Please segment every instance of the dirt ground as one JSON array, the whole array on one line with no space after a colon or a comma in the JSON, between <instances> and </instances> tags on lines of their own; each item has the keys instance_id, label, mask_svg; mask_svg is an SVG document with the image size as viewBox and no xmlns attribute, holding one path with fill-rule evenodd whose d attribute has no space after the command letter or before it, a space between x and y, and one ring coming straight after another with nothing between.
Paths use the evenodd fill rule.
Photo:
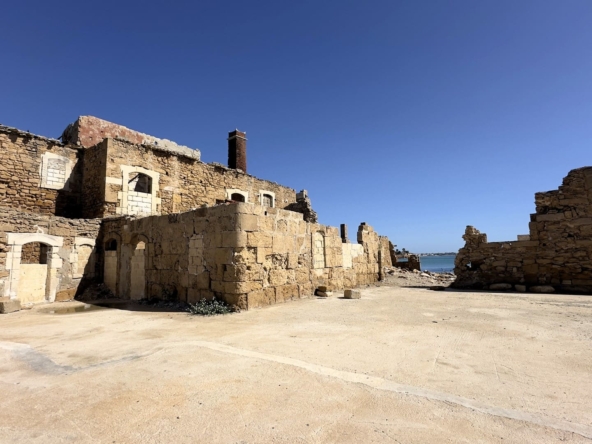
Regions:
<instances>
[{"instance_id":1,"label":"dirt ground","mask_svg":"<svg viewBox=\"0 0 592 444\"><path fill-rule=\"evenodd\" d=\"M0 316L0 443L432 443L579 443L592 441L592 297L579 296L476 293L387 286L363 288L362 299L312 298L231 315L205 318L176 313L99 309L65 314L49 313L81 303L62 303Z\"/></svg>"}]
</instances>

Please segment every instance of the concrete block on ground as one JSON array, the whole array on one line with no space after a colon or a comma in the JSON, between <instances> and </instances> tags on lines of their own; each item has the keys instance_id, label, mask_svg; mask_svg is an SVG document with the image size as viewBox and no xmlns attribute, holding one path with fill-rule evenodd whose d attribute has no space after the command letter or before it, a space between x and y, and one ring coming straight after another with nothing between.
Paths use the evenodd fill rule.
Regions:
<instances>
[{"instance_id":1,"label":"concrete block on ground","mask_svg":"<svg viewBox=\"0 0 592 444\"><path fill-rule=\"evenodd\" d=\"M19 311L21 308L20 300L16 299L4 298L0 298L0 313L4 314Z\"/></svg>"},{"instance_id":2,"label":"concrete block on ground","mask_svg":"<svg viewBox=\"0 0 592 444\"><path fill-rule=\"evenodd\" d=\"M344 298L347 299L360 299L361 297L361 291L359 290L348 289L344 290Z\"/></svg>"}]
</instances>

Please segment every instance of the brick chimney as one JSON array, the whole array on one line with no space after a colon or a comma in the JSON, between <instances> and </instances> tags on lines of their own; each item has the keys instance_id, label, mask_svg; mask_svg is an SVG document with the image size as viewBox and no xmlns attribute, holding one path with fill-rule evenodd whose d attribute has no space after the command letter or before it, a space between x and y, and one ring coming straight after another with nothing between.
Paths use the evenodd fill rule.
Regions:
<instances>
[{"instance_id":1,"label":"brick chimney","mask_svg":"<svg viewBox=\"0 0 592 444\"><path fill-rule=\"evenodd\" d=\"M247 144L246 133L236 130L229 133L228 142L228 167L234 169L240 169L246 173L247 171L246 142Z\"/></svg>"}]
</instances>

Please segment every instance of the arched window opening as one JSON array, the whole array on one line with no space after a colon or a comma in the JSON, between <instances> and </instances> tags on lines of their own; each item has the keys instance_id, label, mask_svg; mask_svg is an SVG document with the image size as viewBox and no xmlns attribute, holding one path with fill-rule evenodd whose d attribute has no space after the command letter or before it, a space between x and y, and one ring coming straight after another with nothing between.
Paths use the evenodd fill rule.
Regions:
<instances>
[{"instance_id":1,"label":"arched window opening","mask_svg":"<svg viewBox=\"0 0 592 444\"><path fill-rule=\"evenodd\" d=\"M269 194L263 194L262 199L262 205L265 207L273 207L273 197Z\"/></svg>"},{"instance_id":2,"label":"arched window opening","mask_svg":"<svg viewBox=\"0 0 592 444\"><path fill-rule=\"evenodd\" d=\"M151 194L152 190L152 178L146 174L140 173L132 173L129 182L129 190L132 191L142 193Z\"/></svg>"},{"instance_id":3,"label":"arched window opening","mask_svg":"<svg viewBox=\"0 0 592 444\"><path fill-rule=\"evenodd\" d=\"M245 198L244 195L238 193L235 193L231 194L231 200L237 202L245 202Z\"/></svg>"},{"instance_id":4,"label":"arched window opening","mask_svg":"<svg viewBox=\"0 0 592 444\"><path fill-rule=\"evenodd\" d=\"M21 259L21 264L47 264L49 247L48 245L38 242L30 242L22 246Z\"/></svg>"},{"instance_id":5,"label":"arched window opening","mask_svg":"<svg viewBox=\"0 0 592 444\"><path fill-rule=\"evenodd\" d=\"M117 240L113 239L109 239L105 244L105 251L116 251L117 249Z\"/></svg>"}]
</instances>

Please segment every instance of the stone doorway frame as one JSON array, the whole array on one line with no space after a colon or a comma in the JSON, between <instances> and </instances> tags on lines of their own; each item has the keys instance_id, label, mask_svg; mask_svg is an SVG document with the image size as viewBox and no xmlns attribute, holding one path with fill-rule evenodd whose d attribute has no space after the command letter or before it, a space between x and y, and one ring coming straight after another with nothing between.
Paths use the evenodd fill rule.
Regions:
<instances>
[{"instance_id":1,"label":"stone doorway frame","mask_svg":"<svg viewBox=\"0 0 592 444\"><path fill-rule=\"evenodd\" d=\"M59 278L56 271L62 267L62 260L59 255L59 248L63 246L63 237L49 235L41 233L7 233L7 246L11 248L7 254L6 269L9 273L8 283L5 287L4 292L4 296L13 299L18 299L18 287L20 275L20 269L22 249L23 245L34 242L38 242L49 246L47 262L48 271L45 289L45 300L54 303L59 282Z\"/></svg>"}]
</instances>

